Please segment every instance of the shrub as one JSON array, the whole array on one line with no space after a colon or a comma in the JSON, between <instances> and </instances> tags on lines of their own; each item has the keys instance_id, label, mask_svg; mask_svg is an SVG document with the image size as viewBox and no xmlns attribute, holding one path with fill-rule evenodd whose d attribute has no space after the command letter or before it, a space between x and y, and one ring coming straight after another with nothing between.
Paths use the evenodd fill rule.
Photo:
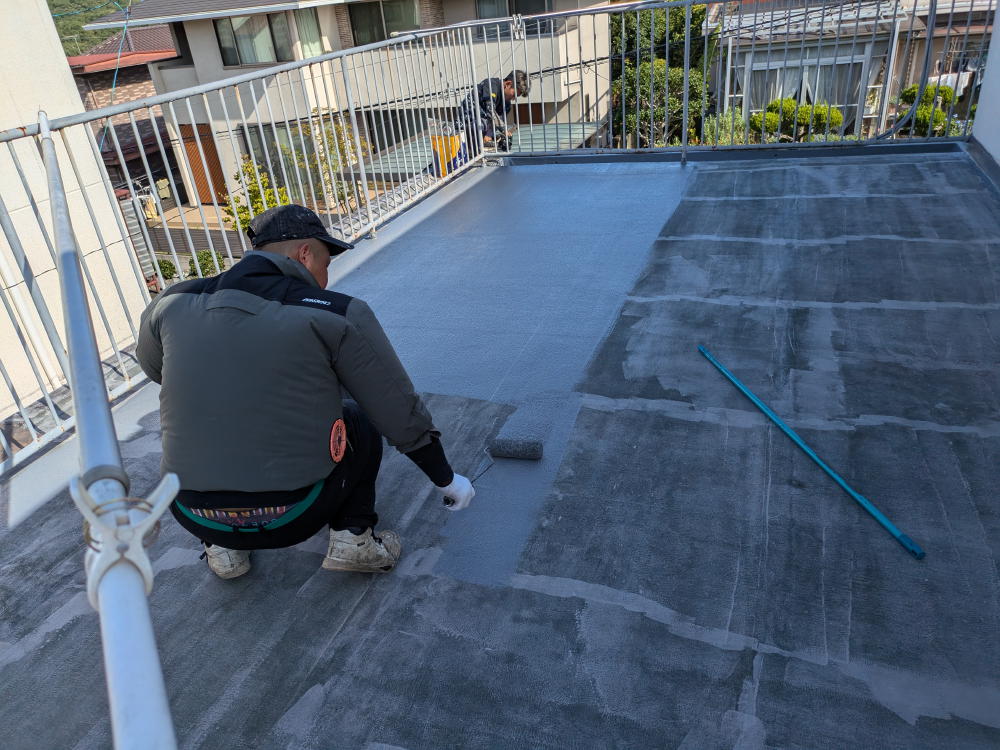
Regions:
<instances>
[{"instance_id":1,"label":"shrub","mask_svg":"<svg viewBox=\"0 0 1000 750\"><path fill-rule=\"evenodd\" d=\"M252 217L270 208L291 203L287 189L283 187L274 188L271 184L270 174L257 167L249 156L244 156L239 170L233 178L235 184L246 184L246 197L240 191L227 196L223 212L226 217L226 221L232 228L244 231L248 228Z\"/></svg>"},{"instance_id":2,"label":"shrub","mask_svg":"<svg viewBox=\"0 0 1000 750\"><path fill-rule=\"evenodd\" d=\"M747 122L734 111L725 113L707 116L703 122L703 145L716 146L741 145L746 143Z\"/></svg>"},{"instance_id":3,"label":"shrub","mask_svg":"<svg viewBox=\"0 0 1000 750\"><path fill-rule=\"evenodd\" d=\"M939 105L947 107L954 98L954 89L948 86L939 84L929 84L925 88L921 98L921 105L930 105L935 103L935 99L938 101ZM912 105L915 101L919 85L915 84L903 89L900 93L900 101L908 105Z\"/></svg>"},{"instance_id":4,"label":"shrub","mask_svg":"<svg viewBox=\"0 0 1000 750\"><path fill-rule=\"evenodd\" d=\"M642 62L637 70L628 60L624 66L620 76L613 86L613 99L616 103L612 111L614 133L624 138L630 135L637 137L637 146L648 147L668 143L674 138L681 138L683 108L684 68L668 68L665 59ZM697 117L692 112L705 93L705 79L691 71L688 77L688 90L692 113L689 119L689 139L696 135L698 127ZM625 113L623 125L622 106Z\"/></svg>"},{"instance_id":5,"label":"shrub","mask_svg":"<svg viewBox=\"0 0 1000 750\"><path fill-rule=\"evenodd\" d=\"M170 280L177 277L177 270L175 265L171 260L161 258L156 260L159 268L160 274L164 280Z\"/></svg>"},{"instance_id":6,"label":"shrub","mask_svg":"<svg viewBox=\"0 0 1000 750\"><path fill-rule=\"evenodd\" d=\"M795 98L791 97L773 100L767 106L766 111L777 113L780 117L782 124L791 124L794 120L796 111L801 108Z\"/></svg>"},{"instance_id":7,"label":"shrub","mask_svg":"<svg viewBox=\"0 0 1000 750\"><path fill-rule=\"evenodd\" d=\"M196 267L194 255L189 262L188 271L188 277L198 277L198 266L201 270L201 275L206 277L214 275L223 270L223 261L217 258L216 254L209 250L201 250L196 253L197 257L197 265Z\"/></svg>"},{"instance_id":8,"label":"shrub","mask_svg":"<svg viewBox=\"0 0 1000 750\"><path fill-rule=\"evenodd\" d=\"M946 117L946 113L936 106L929 104L921 104L917 109L913 117L911 133L917 136L931 136L939 134L945 123Z\"/></svg>"},{"instance_id":9,"label":"shrub","mask_svg":"<svg viewBox=\"0 0 1000 750\"><path fill-rule=\"evenodd\" d=\"M758 139L763 130L765 138L769 135L774 135L780 133L781 125L780 117L777 112L753 113L749 120L751 136L755 134Z\"/></svg>"},{"instance_id":10,"label":"shrub","mask_svg":"<svg viewBox=\"0 0 1000 750\"><path fill-rule=\"evenodd\" d=\"M786 140L798 141L812 138L817 133L826 133L827 129L831 131L839 130L843 123L843 113L826 102L818 102L813 105L799 103L793 96L771 101L768 105L766 117L754 116L750 120L751 131L761 132L761 125L765 125L765 138L768 134L777 135Z\"/></svg>"},{"instance_id":11,"label":"shrub","mask_svg":"<svg viewBox=\"0 0 1000 750\"><path fill-rule=\"evenodd\" d=\"M843 124L844 117L840 110L825 103L819 103L812 108L811 114L813 133L821 132L825 133L829 127L830 132L838 131Z\"/></svg>"}]
</instances>

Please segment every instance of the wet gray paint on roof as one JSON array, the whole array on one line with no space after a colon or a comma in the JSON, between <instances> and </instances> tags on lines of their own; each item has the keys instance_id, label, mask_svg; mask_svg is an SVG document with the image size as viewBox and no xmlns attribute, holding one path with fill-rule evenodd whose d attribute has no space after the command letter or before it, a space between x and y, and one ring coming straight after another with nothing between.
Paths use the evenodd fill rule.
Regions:
<instances>
[{"instance_id":1,"label":"wet gray paint on roof","mask_svg":"<svg viewBox=\"0 0 1000 750\"><path fill-rule=\"evenodd\" d=\"M404 530L405 556L397 572L380 578L319 571L320 536L292 550L257 553L251 576L228 583L211 577L188 538L170 521L153 551L158 573L151 603L182 747L382 747L987 748L1000 744L1000 588L996 566L1000 537L995 485L1000 454L997 251L1000 246L998 208L965 155L910 155L678 165L648 163L530 166L494 170L448 200L421 204L422 222L371 244L383 246L336 287L369 299L435 415L459 471L483 468L483 441L529 414L547 436L543 462L498 461L478 480L479 495L469 511L449 515L405 457L389 454L379 482L384 522ZM103 747L109 742L95 619L83 595L78 518L64 499L45 508L0 541L5 616L0 627L0 717L5 747ZM697 354L701 342L784 416L823 457L927 549L927 559L915 562ZM156 416L123 446L138 492L149 490L157 472Z\"/></svg>"}]
</instances>

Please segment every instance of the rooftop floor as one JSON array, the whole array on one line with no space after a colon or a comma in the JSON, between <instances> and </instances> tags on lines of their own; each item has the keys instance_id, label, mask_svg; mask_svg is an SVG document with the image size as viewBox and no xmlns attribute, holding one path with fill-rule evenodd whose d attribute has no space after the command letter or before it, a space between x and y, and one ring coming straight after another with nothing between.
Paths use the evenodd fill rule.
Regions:
<instances>
[{"instance_id":1,"label":"rooftop floor","mask_svg":"<svg viewBox=\"0 0 1000 750\"><path fill-rule=\"evenodd\" d=\"M402 531L405 557L396 571L382 577L321 571L321 536L291 550L256 552L252 574L228 583L210 575L193 540L169 519L152 551L157 576L150 602L182 747L325 748L832 748L994 748L1000 745L1000 509L996 490L1000 445L1000 203L965 152L796 158L677 164L625 162L488 168L462 177L333 264L334 288L369 300L429 404L457 471L476 474L488 436L513 419L547 433L541 462L499 460L477 481L478 495L467 512L447 513L416 468L398 454L386 455L378 507L386 526ZM79 516L63 494L13 530L0 529L0 681L3 748L96 748L110 745L97 622L84 593ZM703 343L805 438L829 463L928 551L916 562L698 354ZM145 494L158 477L156 393L150 385L127 402L124 453L136 493Z\"/></svg>"}]
</instances>

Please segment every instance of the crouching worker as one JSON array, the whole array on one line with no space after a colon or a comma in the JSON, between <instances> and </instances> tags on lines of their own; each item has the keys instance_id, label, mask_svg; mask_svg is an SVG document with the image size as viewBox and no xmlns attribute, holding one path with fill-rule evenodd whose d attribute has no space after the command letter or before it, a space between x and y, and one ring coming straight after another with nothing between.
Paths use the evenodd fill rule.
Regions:
<instances>
[{"instance_id":1,"label":"crouching worker","mask_svg":"<svg viewBox=\"0 0 1000 750\"><path fill-rule=\"evenodd\" d=\"M431 418L375 316L363 301L325 289L330 258L353 247L330 236L317 215L302 206L288 205L267 210L253 219L247 232L254 249L222 275L178 283L160 294L143 313L137 349L138 360L150 379L160 384L163 470L178 474L182 488L171 508L176 520L203 543L209 568L222 578L234 578L250 570L249 550L292 546L329 525L329 545L323 568L370 572L391 570L399 559L402 544L396 532L377 530L375 484L382 455L382 437L413 460L457 510L467 506L475 493L468 479L452 471ZM343 400L345 389L356 401Z\"/></svg>"}]
</instances>

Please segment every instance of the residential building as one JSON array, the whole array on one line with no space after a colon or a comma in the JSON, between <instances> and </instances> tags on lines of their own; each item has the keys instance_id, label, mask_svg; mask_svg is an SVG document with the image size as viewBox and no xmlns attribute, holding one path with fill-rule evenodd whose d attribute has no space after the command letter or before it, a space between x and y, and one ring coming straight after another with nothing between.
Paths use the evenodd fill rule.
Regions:
<instances>
[{"instance_id":1,"label":"residential building","mask_svg":"<svg viewBox=\"0 0 1000 750\"><path fill-rule=\"evenodd\" d=\"M959 3L938 4L932 30L928 34L929 6L926 0L885 2L874 0L840 3L811 3L806 0L777 0L773 2L742 3L727 15L724 4L714 6L711 23L718 23L726 59L716 82L716 93L724 111L736 110L745 120L764 109L772 99L792 97L802 104L825 102L839 109L844 116L843 132L859 137L883 130L900 107L899 92L920 80L929 36L932 40L929 84L949 85L955 90L956 100L976 88L985 68L987 47L993 23L994 0L965 0Z\"/></svg>"},{"instance_id":2,"label":"residential building","mask_svg":"<svg viewBox=\"0 0 1000 750\"><path fill-rule=\"evenodd\" d=\"M395 176L378 164L378 158L418 144L416 160L426 158L425 131L428 119L450 118L476 82L488 77L502 77L515 67L534 72L531 94L510 114L513 121L545 127L583 111L585 125L561 135L578 146L595 134L608 91L572 71L607 54L607 26L582 27L572 19L556 24L527 23L518 39L489 30L453 31L449 41L423 42L351 60L349 67L327 63L235 89L226 97L215 96L194 104L191 118L182 110L166 120L174 144L185 143L190 155L191 175L181 174L188 194L204 205L238 189L236 175L246 154L268 168L272 181L294 190L275 165L286 152L304 149L311 154L309 116L318 111L334 111L357 124L359 143L372 152L372 169L388 180ZM383 40L394 33L516 13L533 13L597 5L586 0L384 0L369 2L240 0L146 0L128 13L117 12L86 26L90 29L168 24L179 56L148 65L157 93L169 93L267 67ZM403 112L391 104L409 88L408 79L438 80L437 95L414 102ZM472 60L458 60L455 44L465 32L476 36ZM225 123L251 110L259 116L230 132ZM557 132L541 132L539 142L560 137ZM271 114L260 119L261 109ZM346 92L345 75L352 91Z\"/></svg>"},{"instance_id":3,"label":"residential building","mask_svg":"<svg viewBox=\"0 0 1000 750\"><path fill-rule=\"evenodd\" d=\"M90 111L125 101L134 101L153 96L156 92L149 70L149 64L171 59L177 56L169 28L165 24L126 30L124 40L120 32L83 54L67 58L85 108ZM149 161L155 179L166 179L166 167L160 158L154 126L163 140L169 137L162 114L136 116L134 129L127 113L94 125L103 160L113 184L121 187L127 178L117 154L119 148L127 166L128 178L141 183L144 177L140 149ZM111 126L115 131L117 140L108 136Z\"/></svg>"}]
</instances>

